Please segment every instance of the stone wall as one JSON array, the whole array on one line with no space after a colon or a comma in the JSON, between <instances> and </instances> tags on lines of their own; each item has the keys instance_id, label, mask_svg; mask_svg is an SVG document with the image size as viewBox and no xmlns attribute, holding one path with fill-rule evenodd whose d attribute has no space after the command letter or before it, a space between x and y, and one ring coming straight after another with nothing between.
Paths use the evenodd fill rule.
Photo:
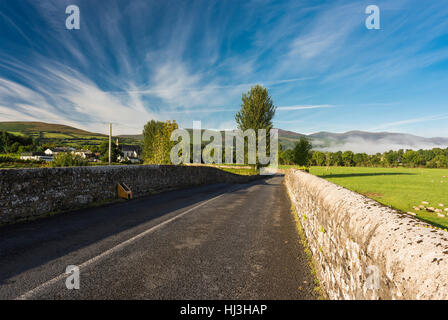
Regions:
<instances>
[{"instance_id":1,"label":"stone wall","mask_svg":"<svg viewBox=\"0 0 448 320\"><path fill-rule=\"evenodd\" d=\"M94 202L100 202L112 200L117 198L117 183L125 183L131 188L134 197L138 197L161 191L197 185L216 183L242 183L258 178L257 176L240 176L209 167L204 167L135 165L136 166L107 166L85 167L22 169L10 169L0 170L0 224L8 223L47 213L75 209Z\"/></svg>"},{"instance_id":2,"label":"stone wall","mask_svg":"<svg viewBox=\"0 0 448 320\"><path fill-rule=\"evenodd\" d=\"M287 170L285 177L285 183L304 230L315 261L318 277L324 290L330 299L448 299L448 232L437 229L413 217L384 206L375 201L310 174L297 170Z\"/></svg>"}]
</instances>

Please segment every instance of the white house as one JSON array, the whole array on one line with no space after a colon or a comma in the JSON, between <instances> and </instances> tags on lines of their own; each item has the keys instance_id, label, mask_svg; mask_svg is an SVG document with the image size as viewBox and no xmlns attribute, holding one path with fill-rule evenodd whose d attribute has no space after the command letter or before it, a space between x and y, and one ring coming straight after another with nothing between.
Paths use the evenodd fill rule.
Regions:
<instances>
[{"instance_id":1,"label":"white house","mask_svg":"<svg viewBox=\"0 0 448 320\"><path fill-rule=\"evenodd\" d=\"M23 153L20 155L20 159L25 160L44 161L52 161L54 160L53 156L50 156L44 153L38 152L25 152L27 153Z\"/></svg>"},{"instance_id":2,"label":"white house","mask_svg":"<svg viewBox=\"0 0 448 320\"><path fill-rule=\"evenodd\" d=\"M45 155L50 156L55 156L59 153L65 153L74 151L75 149L71 147L56 147L54 148L49 148L44 151Z\"/></svg>"},{"instance_id":3,"label":"white house","mask_svg":"<svg viewBox=\"0 0 448 320\"><path fill-rule=\"evenodd\" d=\"M72 151L72 153L83 158L84 159L89 159L94 157L94 155L92 151L88 150L75 150L77 151Z\"/></svg>"},{"instance_id":4,"label":"white house","mask_svg":"<svg viewBox=\"0 0 448 320\"><path fill-rule=\"evenodd\" d=\"M128 160L134 163L140 162L139 156L141 151L140 147L139 146L131 145L121 145L121 151L123 154L123 156L120 156L118 160L122 161L126 161Z\"/></svg>"}]
</instances>

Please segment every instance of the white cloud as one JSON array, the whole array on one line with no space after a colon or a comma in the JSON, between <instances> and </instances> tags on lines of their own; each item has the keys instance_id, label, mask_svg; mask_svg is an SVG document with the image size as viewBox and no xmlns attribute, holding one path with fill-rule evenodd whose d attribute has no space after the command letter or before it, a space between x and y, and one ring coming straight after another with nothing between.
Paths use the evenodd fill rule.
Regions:
<instances>
[{"instance_id":1,"label":"white cloud","mask_svg":"<svg viewBox=\"0 0 448 320\"><path fill-rule=\"evenodd\" d=\"M119 124L117 133L126 133L131 126L135 128L132 132L141 127L149 120L157 117L145 108L139 96L134 93L123 95L119 97L102 90L90 80L77 72L69 69L61 70L56 70L51 67L46 67L45 86L54 88L50 95L29 88L24 85L5 79L0 78L0 100L1 110L0 119L6 120L55 122L68 124L96 132L106 132L105 124L110 122ZM120 128L120 124L125 126Z\"/></svg>"},{"instance_id":2,"label":"white cloud","mask_svg":"<svg viewBox=\"0 0 448 320\"><path fill-rule=\"evenodd\" d=\"M441 120L448 119L448 115L447 114L443 114L441 115L434 115L421 117L391 122L381 124L370 129L368 130L374 131L393 128L411 124L425 122Z\"/></svg>"},{"instance_id":3,"label":"white cloud","mask_svg":"<svg viewBox=\"0 0 448 320\"><path fill-rule=\"evenodd\" d=\"M304 121L302 120L297 119L295 120L274 120L274 123L287 124L296 123L300 123Z\"/></svg>"},{"instance_id":4,"label":"white cloud","mask_svg":"<svg viewBox=\"0 0 448 320\"><path fill-rule=\"evenodd\" d=\"M332 108L335 106L333 105L329 105L325 104L327 105L301 105L285 106L281 106L277 107L277 111L282 111L301 110L313 109L328 108Z\"/></svg>"},{"instance_id":5,"label":"white cloud","mask_svg":"<svg viewBox=\"0 0 448 320\"><path fill-rule=\"evenodd\" d=\"M406 142L398 142L393 139L381 139L374 141L369 140L360 138L353 138L345 140L343 144L336 144L332 146L323 148L317 146L315 150L335 152L340 151L352 151L356 153L365 153L370 154L381 153L392 150L407 149L417 150L420 149L430 149L438 147L441 148L446 148L446 145L442 145L435 143L418 141L414 142L410 140Z\"/></svg>"},{"instance_id":6,"label":"white cloud","mask_svg":"<svg viewBox=\"0 0 448 320\"><path fill-rule=\"evenodd\" d=\"M30 40L28 33L41 21L46 21L48 32L41 32L33 41L36 45L51 43L45 57L31 45L25 63L0 51L0 70L11 76L2 78L0 84L0 119L32 120L66 123L89 130L100 131L109 122L114 122L123 133L137 133L149 119L203 120L216 127L231 120L241 104L241 94L248 91L253 84L259 83L272 89L274 102L280 97L290 96L289 101L296 101L297 105L278 107L278 116L285 116L287 111L333 108L338 105L307 105L311 100L342 89L349 105L351 94L361 96L366 91L359 91L359 86L376 80L403 74L412 70L429 66L448 57L448 49L424 50L443 35L448 25L445 6L435 3L420 10L406 10L407 1L395 0L392 8L386 3L380 8L397 22L378 33L367 33L363 23L365 7L359 3L344 4L340 1L330 4L291 1L277 2L266 1L246 3L235 7L244 15L243 20L233 15L234 6L221 1L204 4L200 2L177 4L168 13L153 17L163 12L158 4L145 1L134 1L127 4L118 4L112 1L103 7L97 19L82 19L81 32L67 32L62 26L60 13L61 1L50 0L31 4L42 19L31 20L24 24L2 14L9 29L21 39ZM376 129L402 127L417 122L438 120L429 117L380 124ZM328 130L334 123L308 117L306 123L320 130ZM284 117L276 123L293 123L301 121ZM410 21L417 21L411 30L404 32ZM350 125L345 121L340 121L341 126Z\"/></svg>"}]
</instances>

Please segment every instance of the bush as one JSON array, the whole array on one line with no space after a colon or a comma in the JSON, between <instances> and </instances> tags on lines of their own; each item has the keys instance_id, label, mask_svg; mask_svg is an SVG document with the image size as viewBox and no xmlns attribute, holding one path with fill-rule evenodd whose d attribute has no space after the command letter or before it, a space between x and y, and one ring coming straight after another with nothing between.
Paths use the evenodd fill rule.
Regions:
<instances>
[{"instance_id":1,"label":"bush","mask_svg":"<svg viewBox=\"0 0 448 320\"><path fill-rule=\"evenodd\" d=\"M15 162L16 160L20 160L19 159L15 159L11 157L5 156L0 156L0 163Z\"/></svg>"},{"instance_id":2,"label":"bush","mask_svg":"<svg viewBox=\"0 0 448 320\"><path fill-rule=\"evenodd\" d=\"M61 167L80 166L86 166L88 165L88 161L84 160L82 157L68 153L59 153L54 159L53 163L52 161L52 166L55 167Z\"/></svg>"},{"instance_id":3,"label":"bush","mask_svg":"<svg viewBox=\"0 0 448 320\"><path fill-rule=\"evenodd\" d=\"M14 153L18 152L19 148L22 146L27 146L34 147L34 142L32 138L27 136L19 136L9 133L5 131L1 130L0 133L0 153Z\"/></svg>"},{"instance_id":4,"label":"bush","mask_svg":"<svg viewBox=\"0 0 448 320\"><path fill-rule=\"evenodd\" d=\"M0 156L0 163L34 163L38 164L45 163L45 161L41 160L26 160L18 158L15 158L7 156Z\"/></svg>"}]
</instances>

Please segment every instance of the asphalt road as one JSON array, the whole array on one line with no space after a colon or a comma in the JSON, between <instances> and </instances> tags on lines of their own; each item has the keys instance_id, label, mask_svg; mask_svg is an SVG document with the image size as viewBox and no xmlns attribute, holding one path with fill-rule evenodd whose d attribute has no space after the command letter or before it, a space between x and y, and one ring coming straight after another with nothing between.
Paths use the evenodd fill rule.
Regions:
<instances>
[{"instance_id":1,"label":"asphalt road","mask_svg":"<svg viewBox=\"0 0 448 320\"><path fill-rule=\"evenodd\" d=\"M168 192L127 202L80 210L34 221L0 228L0 299L314 299L313 282L303 249L299 240L282 177L271 177L248 184L232 185L218 184ZM68 290L65 285L66 279L65 269L69 265L80 266L80 290Z\"/></svg>"}]
</instances>

